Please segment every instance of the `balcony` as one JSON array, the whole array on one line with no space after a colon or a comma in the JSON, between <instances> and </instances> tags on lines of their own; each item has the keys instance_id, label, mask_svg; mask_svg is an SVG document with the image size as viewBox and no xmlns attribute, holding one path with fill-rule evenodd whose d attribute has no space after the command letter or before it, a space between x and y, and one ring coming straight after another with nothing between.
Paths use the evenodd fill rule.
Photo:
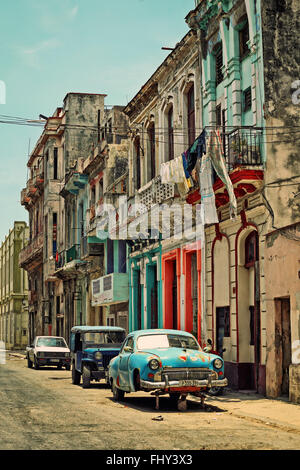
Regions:
<instances>
[{"instance_id":1,"label":"balcony","mask_svg":"<svg viewBox=\"0 0 300 470\"><path fill-rule=\"evenodd\" d=\"M226 161L229 172L230 171L237 167L250 167L262 165L262 140L263 132L262 128L238 128L228 133L221 134L221 138L223 143L225 161Z\"/></svg>"},{"instance_id":2,"label":"balcony","mask_svg":"<svg viewBox=\"0 0 300 470\"><path fill-rule=\"evenodd\" d=\"M127 273L113 273L106 275L92 281L92 306L106 305L110 305L128 301L129 297L129 279Z\"/></svg>"},{"instance_id":3,"label":"balcony","mask_svg":"<svg viewBox=\"0 0 300 470\"><path fill-rule=\"evenodd\" d=\"M88 182L88 176L78 172L70 172L65 178L64 184L62 189L60 193L61 196L64 197L69 193L73 194L74 195L78 195L79 191L79 190L83 189Z\"/></svg>"},{"instance_id":4,"label":"balcony","mask_svg":"<svg viewBox=\"0 0 300 470\"><path fill-rule=\"evenodd\" d=\"M136 204L140 203L145 205L147 207L148 211L153 205L162 203L169 199L174 197L174 184L165 184L161 183L161 177L157 176L148 183L138 190L136 194Z\"/></svg>"},{"instance_id":5,"label":"balcony","mask_svg":"<svg viewBox=\"0 0 300 470\"><path fill-rule=\"evenodd\" d=\"M38 263L43 261L42 260L43 247L44 241L44 237L43 232L40 232L27 246L20 251L19 258L19 263L20 267L26 269L26 267L30 264L34 262Z\"/></svg>"},{"instance_id":6,"label":"balcony","mask_svg":"<svg viewBox=\"0 0 300 470\"><path fill-rule=\"evenodd\" d=\"M84 236L81 240L81 248L80 246L81 253L81 258L84 259L89 257L98 256L103 256L104 254L104 241L100 240L98 237L94 236Z\"/></svg>"}]
</instances>

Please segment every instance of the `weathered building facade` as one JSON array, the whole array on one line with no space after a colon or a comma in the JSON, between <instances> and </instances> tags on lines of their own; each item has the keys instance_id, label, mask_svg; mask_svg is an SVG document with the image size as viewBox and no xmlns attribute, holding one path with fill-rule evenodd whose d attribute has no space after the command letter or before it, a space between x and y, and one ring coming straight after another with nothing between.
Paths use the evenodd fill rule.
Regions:
<instances>
[{"instance_id":1,"label":"weathered building facade","mask_svg":"<svg viewBox=\"0 0 300 470\"><path fill-rule=\"evenodd\" d=\"M19 254L26 244L28 240L29 232L26 222L14 222L14 226L4 240L0 247L0 340L4 341L6 349L24 349L28 341L28 290L27 273L19 267Z\"/></svg>"},{"instance_id":2,"label":"weathered building facade","mask_svg":"<svg viewBox=\"0 0 300 470\"><path fill-rule=\"evenodd\" d=\"M298 368L297 352L292 356L292 344L297 345L299 338L297 323L297 287L290 276L282 280L284 269L279 260L287 259L289 250L297 250L298 239L296 225L299 220L299 207L295 194L299 180L299 147L295 132L299 111L291 101L291 85L296 78L295 71L299 69L299 63L294 67L297 55L290 31L296 28L297 2L289 1L285 2L235 1L197 1L197 7L185 19L198 36L202 71L203 124L219 129L225 158L237 201L237 219L232 221L229 216L229 195L221 181L215 180L214 189L219 223L206 229L206 318L208 334L213 337L216 348L225 347L226 373L233 387L255 389L272 397L286 392L295 402L295 379ZM280 230L294 223L291 237L288 229ZM298 272L294 257L294 275ZM280 270L274 269L275 263Z\"/></svg>"},{"instance_id":3,"label":"weathered building facade","mask_svg":"<svg viewBox=\"0 0 300 470\"><path fill-rule=\"evenodd\" d=\"M178 210L182 216L191 188L198 188L197 177L189 178L189 188L183 188L183 183L176 185L168 176L165 180L161 170L164 164L167 169L173 160L180 163L182 153L193 144L202 126L201 100L199 87L200 77L198 45L195 37L190 31L178 44L147 82L124 109L128 115L132 134L129 161L129 205L135 205L135 225L141 232L141 240L137 233L129 258L130 320L130 329L166 327L191 331L201 340L202 281L201 260L201 245L193 239L176 234L176 224L174 211ZM130 226L133 222L129 217L128 237L134 238ZM155 210L166 215L159 215L155 223ZM139 228L138 221L142 223ZM162 220L166 216L168 220Z\"/></svg>"}]
</instances>

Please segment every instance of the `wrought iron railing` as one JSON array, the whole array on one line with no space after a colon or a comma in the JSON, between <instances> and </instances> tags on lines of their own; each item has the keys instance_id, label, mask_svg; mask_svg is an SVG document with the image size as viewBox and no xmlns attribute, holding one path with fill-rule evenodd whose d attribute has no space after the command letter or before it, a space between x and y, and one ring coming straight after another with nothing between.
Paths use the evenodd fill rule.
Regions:
<instances>
[{"instance_id":1,"label":"wrought iron railing","mask_svg":"<svg viewBox=\"0 0 300 470\"><path fill-rule=\"evenodd\" d=\"M229 171L239 166L256 166L262 164L262 140L263 132L262 128L240 127L228 132L221 133L221 137L224 153L224 155Z\"/></svg>"}]
</instances>

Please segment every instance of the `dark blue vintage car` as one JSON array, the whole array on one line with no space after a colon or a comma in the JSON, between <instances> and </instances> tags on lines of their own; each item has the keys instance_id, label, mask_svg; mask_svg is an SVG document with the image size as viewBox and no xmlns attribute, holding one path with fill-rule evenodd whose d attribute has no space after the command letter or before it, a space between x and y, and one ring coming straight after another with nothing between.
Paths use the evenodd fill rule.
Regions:
<instances>
[{"instance_id":1,"label":"dark blue vintage car","mask_svg":"<svg viewBox=\"0 0 300 470\"><path fill-rule=\"evenodd\" d=\"M118 354L126 335L125 329L119 327L99 326L75 326L71 329L70 342L72 373L72 383L79 386L82 377L83 388L89 388L92 380L98 381L105 378L108 383L108 367L110 360Z\"/></svg>"},{"instance_id":2,"label":"dark blue vintage car","mask_svg":"<svg viewBox=\"0 0 300 470\"><path fill-rule=\"evenodd\" d=\"M130 333L127 337L118 356L111 360L109 367L109 380L115 401L122 400L125 393L140 391L152 392L156 397L156 409L159 405L159 396L163 394L169 394L171 399L177 403L178 409L186 410L186 395L190 393L200 397L202 402L204 392L213 387L223 387L227 385L227 380L224 375L224 364L223 359L216 355L204 352L193 335L187 332L178 330L154 329L150 330L141 330Z\"/></svg>"}]
</instances>

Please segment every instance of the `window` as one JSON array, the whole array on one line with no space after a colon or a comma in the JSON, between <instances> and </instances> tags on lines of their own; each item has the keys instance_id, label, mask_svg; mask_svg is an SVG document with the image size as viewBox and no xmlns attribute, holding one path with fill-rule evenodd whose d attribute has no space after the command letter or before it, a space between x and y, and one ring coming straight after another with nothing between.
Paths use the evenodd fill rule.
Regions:
<instances>
[{"instance_id":1,"label":"window","mask_svg":"<svg viewBox=\"0 0 300 470\"><path fill-rule=\"evenodd\" d=\"M56 179L58 178L58 149L56 146L54 149L54 154L53 171L53 178Z\"/></svg>"},{"instance_id":2,"label":"window","mask_svg":"<svg viewBox=\"0 0 300 470\"><path fill-rule=\"evenodd\" d=\"M221 126L222 122L222 117L221 104L220 104L216 106L216 124L217 126Z\"/></svg>"},{"instance_id":3,"label":"window","mask_svg":"<svg viewBox=\"0 0 300 470\"><path fill-rule=\"evenodd\" d=\"M140 189L141 185L141 169L140 164L141 166L140 149L140 138L138 137L136 137L134 145L135 146L136 160L136 189Z\"/></svg>"},{"instance_id":4,"label":"window","mask_svg":"<svg viewBox=\"0 0 300 470\"><path fill-rule=\"evenodd\" d=\"M149 180L153 179L155 176L155 127L154 123L151 123L148 130L149 145L150 155L150 176Z\"/></svg>"},{"instance_id":5,"label":"window","mask_svg":"<svg viewBox=\"0 0 300 470\"><path fill-rule=\"evenodd\" d=\"M114 271L114 241L109 238L107 240L107 274L113 273Z\"/></svg>"},{"instance_id":6,"label":"window","mask_svg":"<svg viewBox=\"0 0 300 470\"><path fill-rule=\"evenodd\" d=\"M188 117L188 136L189 146L191 146L195 140L195 108L194 89L194 85L192 85L188 92L187 97L187 101L188 113L187 111Z\"/></svg>"},{"instance_id":7,"label":"window","mask_svg":"<svg viewBox=\"0 0 300 470\"><path fill-rule=\"evenodd\" d=\"M91 188L91 205L92 207L95 203L96 195L96 190L94 184Z\"/></svg>"},{"instance_id":8,"label":"window","mask_svg":"<svg viewBox=\"0 0 300 470\"><path fill-rule=\"evenodd\" d=\"M241 21L241 28L239 31L239 44L240 60L243 60L249 53L249 48L247 43L249 40L249 28L247 16L246 14L240 21Z\"/></svg>"},{"instance_id":9,"label":"window","mask_svg":"<svg viewBox=\"0 0 300 470\"><path fill-rule=\"evenodd\" d=\"M101 199L103 196L103 180L102 177L99 181L99 198L97 199Z\"/></svg>"},{"instance_id":10,"label":"window","mask_svg":"<svg viewBox=\"0 0 300 470\"><path fill-rule=\"evenodd\" d=\"M215 51L215 55L216 75L216 86L218 86L223 80L223 73L222 69L223 65L223 59L222 44L220 44L216 47Z\"/></svg>"},{"instance_id":11,"label":"window","mask_svg":"<svg viewBox=\"0 0 300 470\"><path fill-rule=\"evenodd\" d=\"M171 106L169 110L167 115L168 125L168 159L171 160L174 158L174 138L173 119L173 107Z\"/></svg>"},{"instance_id":12,"label":"window","mask_svg":"<svg viewBox=\"0 0 300 470\"><path fill-rule=\"evenodd\" d=\"M243 91L243 111L246 112L250 110L251 110L252 106L252 102L251 87L250 87Z\"/></svg>"},{"instance_id":13,"label":"window","mask_svg":"<svg viewBox=\"0 0 300 470\"><path fill-rule=\"evenodd\" d=\"M119 266L119 273L126 273L126 241L124 240L119 240L118 244L119 244L118 262Z\"/></svg>"},{"instance_id":14,"label":"window","mask_svg":"<svg viewBox=\"0 0 300 470\"><path fill-rule=\"evenodd\" d=\"M53 248L52 249L52 253L54 257L56 255L57 247L57 213L53 213L53 221L52 244Z\"/></svg>"},{"instance_id":15,"label":"window","mask_svg":"<svg viewBox=\"0 0 300 470\"><path fill-rule=\"evenodd\" d=\"M249 267L253 266L258 259L258 236L256 231L252 231L248 236L245 241L245 267Z\"/></svg>"}]
</instances>

